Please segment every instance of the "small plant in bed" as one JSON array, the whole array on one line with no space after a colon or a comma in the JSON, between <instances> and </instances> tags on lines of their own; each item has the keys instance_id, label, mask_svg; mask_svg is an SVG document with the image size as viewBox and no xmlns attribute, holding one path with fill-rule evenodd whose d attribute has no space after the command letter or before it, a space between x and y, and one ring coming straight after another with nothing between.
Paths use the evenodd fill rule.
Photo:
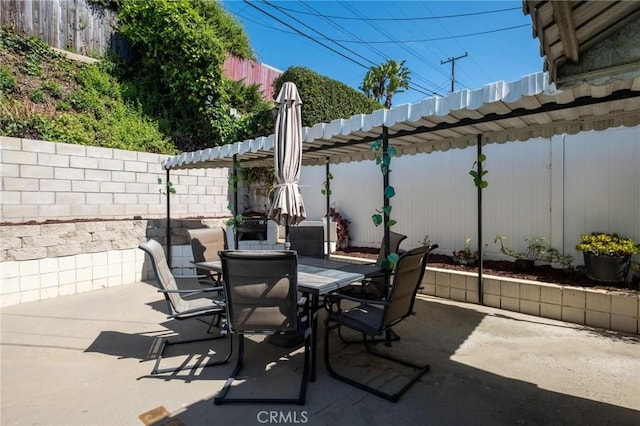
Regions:
<instances>
[{"instance_id":1,"label":"small plant in bed","mask_svg":"<svg viewBox=\"0 0 640 426\"><path fill-rule=\"evenodd\" d=\"M470 246L471 242L471 238L465 238L465 247L461 250L453 251L452 260L457 263L462 265L471 266L476 266L478 259L478 250L473 251Z\"/></svg>"},{"instance_id":2,"label":"small plant in bed","mask_svg":"<svg viewBox=\"0 0 640 426\"><path fill-rule=\"evenodd\" d=\"M573 261L573 257L569 255L562 255L557 249L553 248L545 237L530 237L525 239L527 246L524 251L516 251L504 245L506 238L504 235L499 234L494 237L494 243L499 243L501 252L506 255L514 258L516 269L524 271L533 269L536 261L541 261L551 263L557 263L562 264L564 268L569 268Z\"/></svg>"}]
</instances>

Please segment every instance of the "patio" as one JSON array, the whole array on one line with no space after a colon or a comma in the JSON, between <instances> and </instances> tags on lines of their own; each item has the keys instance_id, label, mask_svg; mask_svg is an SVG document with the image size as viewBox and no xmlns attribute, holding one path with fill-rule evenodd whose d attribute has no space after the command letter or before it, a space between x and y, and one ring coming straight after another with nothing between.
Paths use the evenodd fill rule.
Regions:
<instances>
[{"instance_id":1,"label":"patio","mask_svg":"<svg viewBox=\"0 0 640 426\"><path fill-rule=\"evenodd\" d=\"M145 360L155 337L180 331L182 336L207 329L194 322L166 321L164 300L151 283L137 283L2 308L1 336L2 350L2 424L93 425L138 425L154 423L151 411L162 406L170 415L155 424L191 425L208 424L243 425L269 423L344 424L635 424L640 413L640 336L608 331L476 305L423 296L416 301L417 315L403 322L396 329L403 339L395 345L416 360L431 363L431 371L407 392L395 405L330 378L320 362L317 381L309 385L306 406L214 406L213 399L235 363L163 377L149 377L153 362ZM293 354L283 361L287 351L265 343L260 346L260 358L272 360L267 377L278 377L268 384L275 389L286 388L289 379L297 380L302 356ZM264 385L257 371L247 371L251 379L239 385L235 392L249 392ZM388 380L379 375L385 366L367 364L379 372L370 380ZM225 339L212 342L213 347L224 351ZM347 348L338 355L337 365L344 361ZM356 359L350 360L350 368L362 364ZM169 363L180 362L178 357L165 360ZM209 349L190 346L187 350ZM182 351L175 347L168 355ZM249 357L255 347L247 347Z\"/></svg>"}]
</instances>

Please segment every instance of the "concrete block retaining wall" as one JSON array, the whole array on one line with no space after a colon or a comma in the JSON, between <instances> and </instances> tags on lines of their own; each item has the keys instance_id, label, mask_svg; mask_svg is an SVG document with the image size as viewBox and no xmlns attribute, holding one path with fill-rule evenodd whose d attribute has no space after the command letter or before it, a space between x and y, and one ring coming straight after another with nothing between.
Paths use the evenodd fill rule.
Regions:
<instances>
[{"instance_id":1,"label":"concrete block retaining wall","mask_svg":"<svg viewBox=\"0 0 640 426\"><path fill-rule=\"evenodd\" d=\"M0 306L7 306L102 288L134 283L151 278L151 267L143 251L138 249L139 244L149 239L154 239L166 246L166 220L161 219L145 220L121 220L22 225L0 225ZM223 226L227 219L175 219L171 221L172 237L172 253L181 255L172 264L187 265L192 259L186 229Z\"/></svg>"},{"instance_id":2,"label":"concrete block retaining wall","mask_svg":"<svg viewBox=\"0 0 640 426\"><path fill-rule=\"evenodd\" d=\"M600 328L640 334L640 297L636 294L609 291L580 287L561 286L553 284L484 275L483 304L489 306L522 313ZM428 267L423 280L423 294L464 302L479 303L477 274Z\"/></svg>"},{"instance_id":3,"label":"concrete block retaining wall","mask_svg":"<svg viewBox=\"0 0 640 426\"><path fill-rule=\"evenodd\" d=\"M106 219L161 218L166 217L166 198L162 193L167 174L161 167L161 161L167 156L156 154L16 138L0 137L0 167L1 191L0 218L3 223L22 223L32 221L83 219ZM173 218L201 216L207 217L228 216L228 169L197 169L172 172L170 178L177 193L171 195L171 213Z\"/></svg>"}]
</instances>

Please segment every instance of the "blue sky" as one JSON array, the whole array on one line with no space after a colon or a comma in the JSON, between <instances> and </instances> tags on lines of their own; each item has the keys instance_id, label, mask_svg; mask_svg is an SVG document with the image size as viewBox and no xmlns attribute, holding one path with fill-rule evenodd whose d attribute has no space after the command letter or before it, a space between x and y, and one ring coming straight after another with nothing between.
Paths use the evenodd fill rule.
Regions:
<instances>
[{"instance_id":1,"label":"blue sky","mask_svg":"<svg viewBox=\"0 0 640 426\"><path fill-rule=\"evenodd\" d=\"M387 59L406 60L406 65L411 71L413 89L394 96L393 106L417 102L424 98L435 94L445 96L451 89L451 58L463 57L455 60L455 89L474 89L495 81L515 81L528 74L543 70L543 61L539 53L539 41L532 36L531 18L523 13L521 1L324 1L254 1L249 4L241 0L221 1L224 8L242 24L259 61L282 70L295 66L303 66L357 89L369 67L383 63Z\"/></svg>"}]
</instances>

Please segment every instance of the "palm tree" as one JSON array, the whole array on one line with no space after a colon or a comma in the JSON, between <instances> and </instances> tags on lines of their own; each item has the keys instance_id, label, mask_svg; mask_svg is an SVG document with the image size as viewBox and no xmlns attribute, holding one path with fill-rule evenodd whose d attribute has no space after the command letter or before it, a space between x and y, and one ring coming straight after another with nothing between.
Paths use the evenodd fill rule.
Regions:
<instances>
[{"instance_id":1,"label":"palm tree","mask_svg":"<svg viewBox=\"0 0 640 426\"><path fill-rule=\"evenodd\" d=\"M384 104L385 108L391 108L393 95L409 89L410 74L410 70L404 65L406 61L397 61L390 59L378 66L372 66L366 74L360 88L367 96L379 102L384 97Z\"/></svg>"}]
</instances>

